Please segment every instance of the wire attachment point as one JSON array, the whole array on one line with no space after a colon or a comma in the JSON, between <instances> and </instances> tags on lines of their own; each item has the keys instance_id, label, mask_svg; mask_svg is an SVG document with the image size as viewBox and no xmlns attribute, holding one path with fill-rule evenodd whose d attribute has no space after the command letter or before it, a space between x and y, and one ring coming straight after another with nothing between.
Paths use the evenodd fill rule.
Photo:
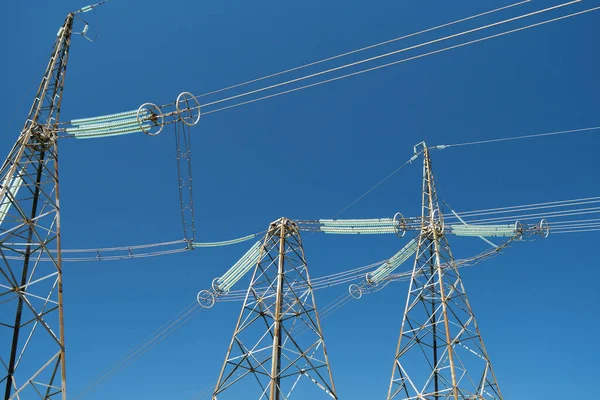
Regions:
<instances>
[{"instance_id":1,"label":"wire attachment point","mask_svg":"<svg viewBox=\"0 0 600 400\"><path fill-rule=\"evenodd\" d=\"M518 238L522 239L524 231L522 225L519 221L516 221L515 224L515 233L520 237Z\"/></svg>"},{"instance_id":2,"label":"wire attachment point","mask_svg":"<svg viewBox=\"0 0 600 400\"><path fill-rule=\"evenodd\" d=\"M189 92L183 92L177 97L176 104L176 111L179 118L183 123L189 126L193 126L197 124L201 116L201 112L200 105L196 97Z\"/></svg>"},{"instance_id":3,"label":"wire attachment point","mask_svg":"<svg viewBox=\"0 0 600 400\"><path fill-rule=\"evenodd\" d=\"M349 287L349 293L353 298L357 300L361 298L363 293L361 287L356 284L351 284Z\"/></svg>"},{"instance_id":4,"label":"wire attachment point","mask_svg":"<svg viewBox=\"0 0 600 400\"><path fill-rule=\"evenodd\" d=\"M445 225L443 215L440 211L438 207L433 211L432 215L432 219L433 227L431 228L435 229L438 234L441 235L443 234L445 229Z\"/></svg>"},{"instance_id":5,"label":"wire attachment point","mask_svg":"<svg viewBox=\"0 0 600 400\"><path fill-rule=\"evenodd\" d=\"M370 272L365 275L365 279L368 284L372 286L376 286L378 285L377 281L373 279L373 272Z\"/></svg>"},{"instance_id":6,"label":"wire attachment point","mask_svg":"<svg viewBox=\"0 0 600 400\"><path fill-rule=\"evenodd\" d=\"M546 219L542 219L539 224L538 227L539 231L537 232L543 236L543 238L547 238L548 237L550 232L550 228L548 223Z\"/></svg>"},{"instance_id":7,"label":"wire attachment point","mask_svg":"<svg viewBox=\"0 0 600 400\"><path fill-rule=\"evenodd\" d=\"M202 290L198 293L197 298L197 300L200 306L204 308L210 308L214 306L216 300L214 295L210 292L207 290Z\"/></svg>"},{"instance_id":8,"label":"wire attachment point","mask_svg":"<svg viewBox=\"0 0 600 400\"><path fill-rule=\"evenodd\" d=\"M418 143L414 146L414 154L417 155L423 152L427 147L426 143L423 141Z\"/></svg>"},{"instance_id":9,"label":"wire attachment point","mask_svg":"<svg viewBox=\"0 0 600 400\"><path fill-rule=\"evenodd\" d=\"M403 215L399 212L398 212L394 215L393 219L393 223L394 231L396 232L397 236L401 238L405 236L407 229L406 221Z\"/></svg>"},{"instance_id":10,"label":"wire attachment point","mask_svg":"<svg viewBox=\"0 0 600 400\"><path fill-rule=\"evenodd\" d=\"M150 103L145 103L140 106L137 111L136 116L138 125L142 131L146 134L150 136L157 136L162 130L164 126L164 116L160 108L156 104ZM158 127L157 131L153 132L153 127ZM143 124L143 122L149 122L153 125L147 124Z\"/></svg>"}]
</instances>

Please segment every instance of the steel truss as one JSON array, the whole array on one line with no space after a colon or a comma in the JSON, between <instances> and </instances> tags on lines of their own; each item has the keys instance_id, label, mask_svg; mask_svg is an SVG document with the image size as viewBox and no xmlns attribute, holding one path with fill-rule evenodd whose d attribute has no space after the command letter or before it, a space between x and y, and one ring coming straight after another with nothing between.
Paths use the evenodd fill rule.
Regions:
<instances>
[{"instance_id":1,"label":"steel truss","mask_svg":"<svg viewBox=\"0 0 600 400\"><path fill-rule=\"evenodd\" d=\"M457 267L444 231L443 217L439 208L428 148L422 143L424 162L422 201L422 225L404 314L387 399L503 399Z\"/></svg>"},{"instance_id":2,"label":"steel truss","mask_svg":"<svg viewBox=\"0 0 600 400\"><path fill-rule=\"evenodd\" d=\"M72 12L59 30L48 65L23 129L17 141L0 169L0 308L0 339L2 343L0 354L4 399L35 399L66 398L65 349L64 343L62 270L60 252L60 217L59 208L57 129L74 16ZM47 258L51 262L39 262Z\"/></svg>"},{"instance_id":3,"label":"steel truss","mask_svg":"<svg viewBox=\"0 0 600 400\"><path fill-rule=\"evenodd\" d=\"M184 236L188 249L193 249L196 233L194 217L194 208L192 191L191 143L191 134L190 130L191 126L183 117L181 117L175 124L176 151L179 195Z\"/></svg>"},{"instance_id":4,"label":"steel truss","mask_svg":"<svg viewBox=\"0 0 600 400\"><path fill-rule=\"evenodd\" d=\"M213 395L213 400L231 398L282 400L289 399L293 391L299 390L303 398L319 398L319 394L337 398L307 265L297 224L287 219L283 218L272 223L268 229L254 273ZM307 379L313 382L316 386L303 384Z\"/></svg>"}]
</instances>

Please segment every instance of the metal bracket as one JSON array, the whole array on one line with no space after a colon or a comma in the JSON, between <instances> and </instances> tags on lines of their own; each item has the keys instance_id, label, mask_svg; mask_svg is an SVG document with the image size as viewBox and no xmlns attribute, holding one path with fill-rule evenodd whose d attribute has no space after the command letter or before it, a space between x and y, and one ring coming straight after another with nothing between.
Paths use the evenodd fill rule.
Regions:
<instances>
[{"instance_id":1,"label":"metal bracket","mask_svg":"<svg viewBox=\"0 0 600 400\"><path fill-rule=\"evenodd\" d=\"M414 146L414 153L416 156L422 153L427 147L425 142L423 141L421 142L420 142L415 145Z\"/></svg>"}]
</instances>

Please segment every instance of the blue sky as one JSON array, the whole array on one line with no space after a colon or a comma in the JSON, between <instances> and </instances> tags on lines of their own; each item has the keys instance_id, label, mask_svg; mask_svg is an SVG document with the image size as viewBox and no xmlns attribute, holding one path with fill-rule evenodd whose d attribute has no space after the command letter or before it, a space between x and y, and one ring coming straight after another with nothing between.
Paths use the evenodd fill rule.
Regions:
<instances>
[{"instance_id":1,"label":"blue sky","mask_svg":"<svg viewBox=\"0 0 600 400\"><path fill-rule=\"evenodd\" d=\"M281 216L303 219L330 218L411 156L413 144L424 140L431 145L597 126L600 60L597 51L600 11L306 90L203 117L193 131L193 164L198 240L223 240L259 231ZM87 17L99 39L94 43L73 37L62 111L63 120L130 110L145 102L170 103L181 91L206 92L505 5L508 1L345 1L263 2L122 1L114 0ZM550 236L544 241L518 243L501 255L463 272L464 282L504 395L510 399L589 398L589 384L597 377L600 350L593 334L598 330L597 233ZM233 264L250 244L147 259L65 265L65 297L68 385L70 395L76 395L86 384L195 298L196 293ZM60 145L63 246L68 249L140 244L181 238L173 133L169 128L155 139L141 135L86 141L64 140ZM596 132L444 150L431 154L441 197L459 211L595 196L599 195L597 155L600 139ZM85 398L191 399L216 380L241 304L226 303L204 312ZM406 283L397 283L347 306L322 322L336 384L341 399L385 398L407 291ZM77 1L27 1L5 3L0 31L4 37L3 94L0 99L2 138L0 150L6 154L16 139L45 66L52 43L66 13L86 5ZM313 278L388 258L405 244L394 237L328 237L314 235L305 238L305 249ZM408 215L419 214L421 167L410 165L342 215L346 217L389 217L399 210ZM485 248L481 241L451 239L457 259L470 256ZM536 0L501 15L510 17L560 2ZM343 286L316 293L322 307L347 289ZM500 15L465 24L465 30L499 19ZM586 1L568 11L600 5L597 1ZM435 38L426 35L410 43Z\"/></svg>"}]
</instances>

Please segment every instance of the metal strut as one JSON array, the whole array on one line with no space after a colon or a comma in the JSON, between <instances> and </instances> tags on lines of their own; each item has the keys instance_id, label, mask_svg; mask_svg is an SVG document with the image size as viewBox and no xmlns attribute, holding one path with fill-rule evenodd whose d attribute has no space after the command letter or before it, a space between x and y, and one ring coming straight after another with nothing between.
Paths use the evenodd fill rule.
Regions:
<instances>
[{"instance_id":1,"label":"metal strut","mask_svg":"<svg viewBox=\"0 0 600 400\"><path fill-rule=\"evenodd\" d=\"M75 14L71 12L58 32L51 56L23 129L17 141L0 169L0 202L3 206L3 213L0 222L0 296L5 313L0 314L0 340L8 341L1 347L0 353L4 369L1 381L4 386L4 400L16 399L55 398L66 399L66 380L63 303L58 176L58 161L57 130L70 42ZM46 257L50 262L39 262Z\"/></svg>"},{"instance_id":2,"label":"metal strut","mask_svg":"<svg viewBox=\"0 0 600 400\"><path fill-rule=\"evenodd\" d=\"M190 125L185 123L181 118L175 124L176 151L177 163L178 185L183 231L189 249L195 248L194 244L196 235L192 183L191 144Z\"/></svg>"}]
</instances>

